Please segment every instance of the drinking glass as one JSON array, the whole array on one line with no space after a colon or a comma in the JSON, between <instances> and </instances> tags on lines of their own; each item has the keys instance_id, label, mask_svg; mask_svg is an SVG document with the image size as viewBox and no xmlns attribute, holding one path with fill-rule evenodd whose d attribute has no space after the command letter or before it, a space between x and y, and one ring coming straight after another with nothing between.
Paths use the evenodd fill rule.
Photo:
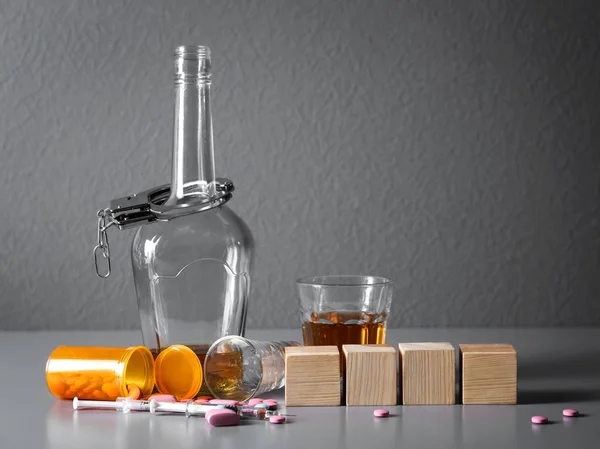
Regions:
<instances>
[{"instance_id":1,"label":"drinking glass","mask_svg":"<svg viewBox=\"0 0 600 449\"><path fill-rule=\"evenodd\" d=\"M208 350L204 364L204 376L207 387L216 398L237 400L241 402L246 401L258 395L283 387L285 383L285 348L291 346L300 346L298 342L288 341L256 341L237 336L226 336L216 341Z\"/></svg>"},{"instance_id":2,"label":"drinking glass","mask_svg":"<svg viewBox=\"0 0 600 449\"><path fill-rule=\"evenodd\" d=\"M342 344L385 344L387 319L390 313L393 289L393 282L387 278L376 276L338 275L334 276L318 276L299 279L297 283L300 305L304 345L336 345L342 354Z\"/></svg>"}]
</instances>

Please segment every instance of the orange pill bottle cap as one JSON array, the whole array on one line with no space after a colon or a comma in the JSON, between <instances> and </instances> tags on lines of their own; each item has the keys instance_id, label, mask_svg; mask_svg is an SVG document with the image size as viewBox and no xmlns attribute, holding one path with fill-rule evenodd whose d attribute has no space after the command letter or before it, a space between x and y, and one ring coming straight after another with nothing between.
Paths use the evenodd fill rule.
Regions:
<instances>
[{"instance_id":1,"label":"orange pill bottle cap","mask_svg":"<svg viewBox=\"0 0 600 449\"><path fill-rule=\"evenodd\" d=\"M203 374L201 362L195 353L189 347L182 345L172 345L163 350L157 357L155 363L155 384L158 391L163 394L169 394L175 396L178 400L194 398L201 388L203 379Z\"/></svg>"}]
</instances>

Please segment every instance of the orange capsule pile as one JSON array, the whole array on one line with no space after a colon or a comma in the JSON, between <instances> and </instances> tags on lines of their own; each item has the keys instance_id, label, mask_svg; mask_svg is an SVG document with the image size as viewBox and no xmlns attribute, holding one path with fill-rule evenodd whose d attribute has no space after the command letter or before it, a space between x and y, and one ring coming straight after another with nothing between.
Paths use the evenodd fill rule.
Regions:
<instances>
[{"instance_id":1,"label":"orange capsule pile","mask_svg":"<svg viewBox=\"0 0 600 449\"><path fill-rule=\"evenodd\" d=\"M104 400L116 400L120 395L119 389L116 384L114 374L105 376L70 373L53 373L47 376L47 383L50 390L54 395L62 399L72 399L76 397L83 399Z\"/></svg>"}]
</instances>

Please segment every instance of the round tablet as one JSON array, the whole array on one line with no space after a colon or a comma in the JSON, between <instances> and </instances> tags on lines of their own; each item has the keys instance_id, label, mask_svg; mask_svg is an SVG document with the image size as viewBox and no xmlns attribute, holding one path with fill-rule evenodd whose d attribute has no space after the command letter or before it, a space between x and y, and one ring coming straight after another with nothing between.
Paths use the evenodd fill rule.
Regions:
<instances>
[{"instance_id":1,"label":"round tablet","mask_svg":"<svg viewBox=\"0 0 600 449\"><path fill-rule=\"evenodd\" d=\"M374 410L373 415L376 417L388 417L389 415L389 411L385 409L376 409L378 410Z\"/></svg>"},{"instance_id":2,"label":"round tablet","mask_svg":"<svg viewBox=\"0 0 600 449\"><path fill-rule=\"evenodd\" d=\"M269 417L269 422L275 424L281 424L286 422L286 416L274 415Z\"/></svg>"},{"instance_id":3,"label":"round tablet","mask_svg":"<svg viewBox=\"0 0 600 449\"><path fill-rule=\"evenodd\" d=\"M253 398L248 401L248 405L253 406L259 404L263 402L263 400L258 398Z\"/></svg>"},{"instance_id":4,"label":"round tablet","mask_svg":"<svg viewBox=\"0 0 600 449\"><path fill-rule=\"evenodd\" d=\"M570 417L575 417L579 415L579 411L575 409L564 409L562 413L563 413L563 416Z\"/></svg>"},{"instance_id":5,"label":"round tablet","mask_svg":"<svg viewBox=\"0 0 600 449\"><path fill-rule=\"evenodd\" d=\"M545 424L548 422L548 418L544 416L534 416L531 418L531 422L535 424Z\"/></svg>"},{"instance_id":6,"label":"round tablet","mask_svg":"<svg viewBox=\"0 0 600 449\"><path fill-rule=\"evenodd\" d=\"M278 401L274 399L265 399L261 401L266 404L272 404L277 405L278 403Z\"/></svg>"},{"instance_id":7,"label":"round tablet","mask_svg":"<svg viewBox=\"0 0 600 449\"><path fill-rule=\"evenodd\" d=\"M235 412L231 410L227 409L214 409L206 413L205 418L211 425L216 427L237 425L240 419L239 415Z\"/></svg>"}]
</instances>

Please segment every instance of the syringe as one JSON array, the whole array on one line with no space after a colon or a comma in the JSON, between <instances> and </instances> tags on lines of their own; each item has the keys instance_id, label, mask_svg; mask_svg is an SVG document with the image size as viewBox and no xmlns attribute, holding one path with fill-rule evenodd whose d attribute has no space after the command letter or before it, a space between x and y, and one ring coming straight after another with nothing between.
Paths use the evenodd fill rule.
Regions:
<instances>
[{"instance_id":1,"label":"syringe","mask_svg":"<svg viewBox=\"0 0 600 449\"><path fill-rule=\"evenodd\" d=\"M140 400L136 400L125 397L116 398L118 399L114 401L79 400L76 396L73 400L73 410L88 409L107 409L120 410L125 413L126 413L132 410L141 411L150 411L150 401Z\"/></svg>"},{"instance_id":2,"label":"syringe","mask_svg":"<svg viewBox=\"0 0 600 449\"><path fill-rule=\"evenodd\" d=\"M153 414L161 412L172 413L184 413L186 417L195 416L204 416L208 411L220 408L224 408L234 411L239 414L241 418L246 418L264 420L277 413L268 411L262 408L255 408L247 406L223 405L201 404L197 404L190 400L186 402L164 402L153 400L150 401L150 407L149 411Z\"/></svg>"},{"instance_id":3,"label":"syringe","mask_svg":"<svg viewBox=\"0 0 600 449\"><path fill-rule=\"evenodd\" d=\"M73 409L78 410L86 408L119 410L125 413L132 411L148 411L153 414L162 412L169 413L177 413L184 414L188 417L193 416L204 416L208 411L220 408L224 408L232 410L239 414L241 418L264 420L279 413L269 411L262 408L255 408L247 406L237 406L202 404L197 404L192 400L185 402L168 402L158 401L154 399L149 400L136 400L127 397L123 398L119 398L115 401L98 401L73 399Z\"/></svg>"}]
</instances>

